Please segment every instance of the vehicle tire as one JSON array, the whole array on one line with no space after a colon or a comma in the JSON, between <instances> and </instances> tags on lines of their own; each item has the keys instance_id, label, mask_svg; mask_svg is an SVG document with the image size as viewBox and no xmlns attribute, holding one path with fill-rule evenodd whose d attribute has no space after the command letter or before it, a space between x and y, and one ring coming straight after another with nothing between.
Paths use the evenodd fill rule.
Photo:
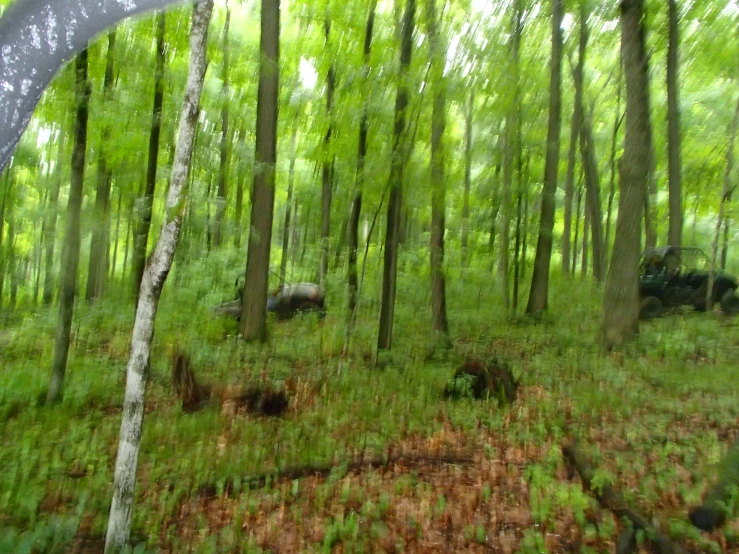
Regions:
<instances>
[{"instance_id":1,"label":"vehicle tire","mask_svg":"<svg viewBox=\"0 0 739 554\"><path fill-rule=\"evenodd\" d=\"M728 315L734 315L739 314L739 295L737 295L736 289L732 289L725 292L721 299L720 305L723 312Z\"/></svg>"},{"instance_id":2,"label":"vehicle tire","mask_svg":"<svg viewBox=\"0 0 739 554\"><path fill-rule=\"evenodd\" d=\"M643 298L640 304L639 316L640 320L646 320L653 319L663 314L664 306L661 300L654 296L648 296Z\"/></svg>"}]
</instances>

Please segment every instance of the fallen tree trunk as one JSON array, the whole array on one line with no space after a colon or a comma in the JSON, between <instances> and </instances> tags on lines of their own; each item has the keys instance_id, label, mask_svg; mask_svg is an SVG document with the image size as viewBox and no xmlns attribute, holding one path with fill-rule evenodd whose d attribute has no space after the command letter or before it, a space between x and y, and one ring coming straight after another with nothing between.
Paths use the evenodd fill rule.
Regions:
<instances>
[{"instance_id":1,"label":"fallen tree trunk","mask_svg":"<svg viewBox=\"0 0 739 554\"><path fill-rule=\"evenodd\" d=\"M262 488L269 482L292 480L313 476L326 477L330 475L335 468L343 468L346 473L373 468L387 467L395 463L416 464L425 463L442 465L467 465L473 462L472 456L467 454L456 454L442 455L422 453L416 454L407 454L399 453L356 460L345 464L330 462L320 464L290 465L280 470L274 470L245 477L227 478L218 485L214 484L201 485L198 489L198 495L205 498L214 498L219 494L233 495L245 490L250 490ZM173 491L174 485L169 486Z\"/></svg>"},{"instance_id":2,"label":"fallen tree trunk","mask_svg":"<svg viewBox=\"0 0 739 554\"><path fill-rule=\"evenodd\" d=\"M580 450L574 440L564 442L562 446L562 451L565 458L579 474L585 487L594 495L602 507L612 511L616 516L630 520L635 528L643 530L651 543L653 551L662 554L688 554L688 551L681 546L674 543L654 527L645 517L628 507L622 494L614 487L605 483L601 487L593 486L594 469L590 460Z\"/></svg>"}]
</instances>

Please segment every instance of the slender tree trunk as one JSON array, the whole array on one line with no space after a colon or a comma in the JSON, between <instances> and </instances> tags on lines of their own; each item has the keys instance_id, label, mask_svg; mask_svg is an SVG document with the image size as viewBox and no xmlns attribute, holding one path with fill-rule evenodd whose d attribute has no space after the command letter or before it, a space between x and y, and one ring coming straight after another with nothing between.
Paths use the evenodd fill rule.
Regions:
<instances>
[{"instance_id":1,"label":"slender tree trunk","mask_svg":"<svg viewBox=\"0 0 739 554\"><path fill-rule=\"evenodd\" d=\"M227 187L230 139L229 134L229 31L231 11L227 5L226 16L223 33L223 41L222 46L223 58L222 75L223 85L221 93L222 110L221 114L222 126L220 149L220 160L215 220L213 238L214 248L220 248L222 241L222 230L227 200Z\"/></svg>"},{"instance_id":2,"label":"slender tree trunk","mask_svg":"<svg viewBox=\"0 0 739 554\"><path fill-rule=\"evenodd\" d=\"M513 291L513 298L512 307L514 312L516 313L518 306L520 271L520 259L521 237L522 215L522 195L519 182L519 189L517 195L517 205L514 240L514 268Z\"/></svg>"},{"instance_id":3,"label":"slender tree trunk","mask_svg":"<svg viewBox=\"0 0 739 554\"><path fill-rule=\"evenodd\" d=\"M347 337L351 332L356 320L357 295L358 290L357 262L359 226L363 200L363 192L365 176L365 160L367 152L367 145L369 125L368 120L368 112L369 96L365 96L362 115L359 127L359 134L355 186L348 229L349 254L347 276L349 297L348 302L348 310L349 322L347 328ZM365 32L362 75L364 84L368 85L370 66L370 60L377 0L371 0L368 15Z\"/></svg>"},{"instance_id":4,"label":"slender tree trunk","mask_svg":"<svg viewBox=\"0 0 739 554\"><path fill-rule=\"evenodd\" d=\"M291 218L291 214L294 184L296 150L297 128L297 114L295 123L294 121L293 130L291 135L290 158L290 162L288 178L288 187L283 228L282 245L280 279L279 285L281 289L285 284L290 234Z\"/></svg>"},{"instance_id":5,"label":"slender tree trunk","mask_svg":"<svg viewBox=\"0 0 739 554\"><path fill-rule=\"evenodd\" d=\"M576 216L575 223L574 240L572 248L570 275L571 273L574 277L577 265L579 241L579 232L582 201L584 191L582 185L578 185L578 191L576 207ZM582 181L582 174L581 179Z\"/></svg>"},{"instance_id":6,"label":"slender tree trunk","mask_svg":"<svg viewBox=\"0 0 739 554\"><path fill-rule=\"evenodd\" d=\"M242 230L242 222L243 202L244 190L243 186L245 175L245 171L240 168L238 172L235 205L235 226L234 245L236 248L240 248L243 231ZM239 134L240 140L244 140L246 134L244 129Z\"/></svg>"},{"instance_id":7,"label":"slender tree trunk","mask_svg":"<svg viewBox=\"0 0 739 554\"><path fill-rule=\"evenodd\" d=\"M5 177L4 182L2 203L0 203L0 309L2 306L2 302L3 296L7 254L4 253L2 248L4 240L4 223L7 218L6 214L9 210L8 203L8 196L11 182L10 177L12 169L10 166L5 169Z\"/></svg>"},{"instance_id":8,"label":"slender tree trunk","mask_svg":"<svg viewBox=\"0 0 739 554\"><path fill-rule=\"evenodd\" d=\"M118 553L126 546L130 532L138 455L141 440L149 360L159 299L173 261L186 208L186 187L191 161L200 100L206 68L207 33L213 5L211 0L196 4L193 12L190 43L191 57L170 185L167 197L165 219L160 236L143 273L132 337L127 372L126 387L119 443L114 476L113 495L105 543L105 554Z\"/></svg>"},{"instance_id":9,"label":"slender tree trunk","mask_svg":"<svg viewBox=\"0 0 739 554\"><path fill-rule=\"evenodd\" d=\"M349 251L347 277L348 287L348 310L349 322L347 328L347 335L349 335L355 323L356 313L358 284L357 263L359 224L361 214L363 199L365 160L367 152L367 145L369 125L368 120L368 112L369 96L365 96L362 115L360 122L354 195L352 202L350 219L348 227L348 235ZM363 54L363 63L362 74L365 92L368 84L370 67L370 60L377 0L371 0L366 24Z\"/></svg>"},{"instance_id":10,"label":"slender tree trunk","mask_svg":"<svg viewBox=\"0 0 739 554\"><path fill-rule=\"evenodd\" d=\"M553 231L556 202L555 197L557 188L561 129L561 80L562 40L561 25L563 14L562 0L552 0L552 51L550 67L550 93L547 143L539 231L530 293L526 312L532 314L548 309L548 289L553 239Z\"/></svg>"},{"instance_id":11,"label":"slender tree trunk","mask_svg":"<svg viewBox=\"0 0 739 554\"><path fill-rule=\"evenodd\" d=\"M724 184L719 206L719 210L713 238L711 254L711 264L709 274L708 285L706 293L706 303L708 310L712 309L715 300L721 301L721 298L714 298L713 289L717 264L720 237L722 225L723 225L726 211L726 205L737 185L732 185L732 172L734 164L734 151L737 134L739 130L739 100L738 98L734 116L731 122L730 133L730 138L726 156L726 163L724 175Z\"/></svg>"},{"instance_id":12,"label":"slender tree trunk","mask_svg":"<svg viewBox=\"0 0 739 554\"><path fill-rule=\"evenodd\" d=\"M516 126L518 119L518 110L520 99L519 55L522 29L522 0L515 0L515 9L512 16L511 51L510 73L513 90L513 98L510 103L506 117L503 152L503 178L501 202L499 265L498 270L502 289L505 309L509 309L511 304L509 286L509 260L511 212L515 148L516 144Z\"/></svg>"},{"instance_id":13,"label":"slender tree trunk","mask_svg":"<svg viewBox=\"0 0 739 554\"><path fill-rule=\"evenodd\" d=\"M678 50L679 46L678 9L676 0L668 0L669 22L669 35L667 61L668 133L668 165L669 187L669 220L668 243L673 246L682 246L683 213L681 171L681 138L678 77L679 67Z\"/></svg>"},{"instance_id":14,"label":"slender tree trunk","mask_svg":"<svg viewBox=\"0 0 739 554\"><path fill-rule=\"evenodd\" d=\"M431 136L431 181L432 197L431 202L432 212L430 250L431 294L432 317L434 331L442 335L444 341L448 341L448 327L444 265L444 247L446 198L445 151L444 137L446 126L447 94L447 85L444 74L447 52L446 45L439 33L436 11L435 0L427 0L428 29L432 70L431 81L434 91ZM465 204L463 208L463 266L466 266L467 229L469 214L469 183L472 112L474 96L471 92L466 122L466 133Z\"/></svg>"},{"instance_id":15,"label":"slender tree trunk","mask_svg":"<svg viewBox=\"0 0 739 554\"><path fill-rule=\"evenodd\" d=\"M52 303L54 292L54 254L56 238L56 227L58 212L58 201L61 187L62 177L62 163L65 152L66 140L66 134L62 126L59 133L59 147L55 172L55 183L52 188L48 208L48 218L45 226L44 241L45 256L44 287L42 298L43 305L48 306Z\"/></svg>"},{"instance_id":16,"label":"slender tree trunk","mask_svg":"<svg viewBox=\"0 0 739 554\"><path fill-rule=\"evenodd\" d=\"M349 219L351 216L351 212L347 212L345 216L342 220L342 222L337 240L337 243L334 255L334 269L338 269L341 264L341 254L345 245L348 225L349 223Z\"/></svg>"},{"instance_id":17,"label":"slender tree trunk","mask_svg":"<svg viewBox=\"0 0 739 554\"><path fill-rule=\"evenodd\" d=\"M587 191L586 198L586 208L589 213L589 219L592 235L593 267L594 278L598 281L603 281L605 266L603 252L602 210L601 206L600 187L597 163L595 153L595 147L590 120L586 115L584 97L584 68L587 45L589 34L587 24L588 14L584 3L582 3L579 48L579 58L575 78L575 86L581 90L578 96L580 104L581 123L580 130L580 147Z\"/></svg>"},{"instance_id":18,"label":"slender tree trunk","mask_svg":"<svg viewBox=\"0 0 739 554\"><path fill-rule=\"evenodd\" d=\"M86 48L77 57L75 62L76 74L76 113L74 146L72 155L70 188L67 212L67 220L65 242L62 254L60 289L60 305L55 344L51 370L51 378L46 400L51 403L62 399L65 373L67 364L74 304L76 294L80 247L80 217L83 195L84 176L86 157L88 114L90 97L90 90L88 80L88 53Z\"/></svg>"},{"instance_id":19,"label":"slender tree trunk","mask_svg":"<svg viewBox=\"0 0 739 554\"><path fill-rule=\"evenodd\" d=\"M403 187L405 151L408 147L406 132L406 113L409 103L409 90L408 77L412 54L414 23L416 7L415 0L406 0L400 31L401 43L399 82L396 98L391 167L390 172L390 189L387 209L381 305L378 339L378 351L391 349L392 343L396 289L399 229Z\"/></svg>"},{"instance_id":20,"label":"slender tree trunk","mask_svg":"<svg viewBox=\"0 0 739 554\"><path fill-rule=\"evenodd\" d=\"M295 265L296 253L299 242L299 235L297 223L299 217L298 202L298 196L294 194L293 201L293 215L291 223L291 233L290 256L290 275L295 276Z\"/></svg>"},{"instance_id":21,"label":"slender tree trunk","mask_svg":"<svg viewBox=\"0 0 739 554\"><path fill-rule=\"evenodd\" d=\"M721 253L721 262L720 269L725 272L727 263L730 233L730 221L728 215L724 218L724 228L723 245ZM730 198L726 200L729 202Z\"/></svg>"},{"instance_id":22,"label":"slender tree trunk","mask_svg":"<svg viewBox=\"0 0 739 554\"><path fill-rule=\"evenodd\" d=\"M612 134L611 151L609 164L610 170L610 181L607 207L606 224L604 246L604 256L606 265L608 265L608 254L610 249L611 237L611 227L613 202L615 197L616 187L616 180L617 162L616 157L618 133L621 124L623 120L621 113L621 90L622 64L619 64L619 72L617 90L617 103L614 118L614 125Z\"/></svg>"},{"instance_id":23,"label":"slender tree trunk","mask_svg":"<svg viewBox=\"0 0 739 554\"><path fill-rule=\"evenodd\" d=\"M581 268L581 275L583 278L587 277L589 262L588 258L590 245L589 242L589 233L591 225L591 215L590 211L586 209L585 211L583 227L582 251ZM585 197L586 195L586 207L588 204L588 194L586 190Z\"/></svg>"},{"instance_id":24,"label":"slender tree trunk","mask_svg":"<svg viewBox=\"0 0 739 554\"><path fill-rule=\"evenodd\" d=\"M564 224L562 243L562 272L566 275L571 274L571 261L574 257L573 251L571 246L572 226L572 208L575 185L575 169L577 157L577 151L578 139L580 132L580 122L581 116L577 99L576 98L571 123L570 144L569 148L567 172L566 176L565 187ZM578 95L578 88L574 94Z\"/></svg>"},{"instance_id":25,"label":"slender tree trunk","mask_svg":"<svg viewBox=\"0 0 739 554\"><path fill-rule=\"evenodd\" d=\"M129 240L131 235L131 231L132 223L134 219L134 212L133 201L131 201L128 208L128 214L127 223L125 244L124 249L124 256L121 280L125 280L126 270L128 266L129 250Z\"/></svg>"},{"instance_id":26,"label":"slender tree trunk","mask_svg":"<svg viewBox=\"0 0 739 554\"><path fill-rule=\"evenodd\" d=\"M279 81L280 0L262 0L261 11L260 68L257 109L254 182L251 205L251 228L249 236L245 281L245 289L251 293L242 300L241 331L246 341L267 340L266 305L268 289L270 252L274 207Z\"/></svg>"},{"instance_id":27,"label":"slender tree trunk","mask_svg":"<svg viewBox=\"0 0 739 554\"><path fill-rule=\"evenodd\" d=\"M465 162L464 185L462 219L462 235L461 239L462 255L461 263L463 268L468 267L469 261L468 245L469 225L470 209L469 202L471 183L471 166L472 158L471 154L472 136L472 123L474 104L474 89L470 93L469 101L465 116Z\"/></svg>"},{"instance_id":28,"label":"slender tree trunk","mask_svg":"<svg viewBox=\"0 0 739 554\"><path fill-rule=\"evenodd\" d=\"M327 75L326 96L326 111L328 122L328 128L325 135L323 149L322 174L322 196L321 253L319 273L319 283L321 287L325 287L325 281L328 269L332 195L333 173L333 165L332 138L334 123L334 113L335 67L332 59ZM325 48L329 49L329 43L331 23L327 16L324 26L325 40Z\"/></svg>"},{"instance_id":29,"label":"slender tree trunk","mask_svg":"<svg viewBox=\"0 0 739 554\"><path fill-rule=\"evenodd\" d=\"M133 294L138 294L145 265L148 239L151 223L154 196L156 183L164 90L165 52L165 12L160 12L156 19L156 46L157 52L155 66L154 82L155 90L152 115L152 121L149 141L147 170L144 194L141 200L140 217L135 230L134 249L132 261L133 273Z\"/></svg>"},{"instance_id":30,"label":"slender tree trunk","mask_svg":"<svg viewBox=\"0 0 739 554\"><path fill-rule=\"evenodd\" d=\"M117 202L115 235L113 249L113 257L110 269L110 276L111 280L115 275L115 271L117 266L117 258L119 242L119 235L121 216L122 189L119 189L118 202Z\"/></svg>"},{"instance_id":31,"label":"slender tree trunk","mask_svg":"<svg viewBox=\"0 0 739 554\"><path fill-rule=\"evenodd\" d=\"M605 288L603 315L603 335L605 348L611 348L633 338L638 333L639 309L638 268L643 203L647 190L650 158L649 151L650 132L648 90L648 60L645 47L646 33L643 24L645 5L644 0L622 0L621 7L622 54L626 84L626 128L618 213L614 248Z\"/></svg>"},{"instance_id":32,"label":"slender tree trunk","mask_svg":"<svg viewBox=\"0 0 739 554\"><path fill-rule=\"evenodd\" d=\"M205 203L206 209L206 251L209 253L211 250L213 235L213 226L211 222L211 194L213 181L212 178L212 173L208 178L208 183L206 191Z\"/></svg>"},{"instance_id":33,"label":"slender tree trunk","mask_svg":"<svg viewBox=\"0 0 739 554\"><path fill-rule=\"evenodd\" d=\"M106 261L106 251L108 247L110 191L112 173L108 165L108 143L110 139L111 131L110 119L106 118L101 135L98 153L98 172L93 225L87 279L86 300L90 301L100 297L104 292L108 267ZM111 99L114 82L114 57L116 32L114 28L108 35L108 45L103 90L103 102L108 103Z\"/></svg>"}]
</instances>

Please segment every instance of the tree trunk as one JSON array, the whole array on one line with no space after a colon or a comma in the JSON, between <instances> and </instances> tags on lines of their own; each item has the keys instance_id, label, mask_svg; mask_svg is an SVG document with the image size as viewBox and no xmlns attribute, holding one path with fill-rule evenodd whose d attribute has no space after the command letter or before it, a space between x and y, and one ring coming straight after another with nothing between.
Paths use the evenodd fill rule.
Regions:
<instances>
[{"instance_id":1,"label":"tree trunk","mask_svg":"<svg viewBox=\"0 0 739 554\"><path fill-rule=\"evenodd\" d=\"M722 271L726 270L727 261L728 257L728 253L730 234L730 220L727 214L724 220L724 227L723 244L721 254L721 263L720 267ZM730 202L731 198L727 198L727 202Z\"/></svg>"},{"instance_id":2,"label":"tree trunk","mask_svg":"<svg viewBox=\"0 0 739 554\"><path fill-rule=\"evenodd\" d=\"M237 249L241 247L242 231L242 223L243 201L244 192L243 185L245 176L245 172L240 169L238 173L235 203L235 226L234 245ZM245 132L241 132L239 135L243 141L246 133Z\"/></svg>"},{"instance_id":3,"label":"tree trunk","mask_svg":"<svg viewBox=\"0 0 739 554\"><path fill-rule=\"evenodd\" d=\"M731 120L730 137L726 157L726 165L724 175L724 184L722 194L719 205L719 210L712 245L711 260L706 297L706 303L708 310L712 310L714 300L721 300L720 298L714 299L713 288L716 270L721 229L724 222L726 208L726 204L730 199L736 185L732 185L732 179L731 175L734 163L734 151L737 133L739 130L739 99L738 99L733 119Z\"/></svg>"},{"instance_id":4,"label":"tree trunk","mask_svg":"<svg viewBox=\"0 0 739 554\"><path fill-rule=\"evenodd\" d=\"M581 211L583 192L583 188L581 184L578 187L578 191L576 209L576 213L574 237L574 242L572 248L570 275L574 276L576 271L578 255L578 249L580 218L582 211ZM582 174L580 179L582 181Z\"/></svg>"},{"instance_id":5,"label":"tree trunk","mask_svg":"<svg viewBox=\"0 0 739 554\"><path fill-rule=\"evenodd\" d=\"M594 278L598 281L603 281L605 266L603 252L602 214L598 168L595 153L595 145L592 133L590 118L586 115L584 97L584 68L587 45L589 34L587 24L588 16L584 2L582 3L579 48L579 58L575 78L575 86L581 90L578 96L581 117L580 136L580 148L585 177L586 193L586 208L589 213L589 219L592 235L593 271ZM587 272L587 268L582 271Z\"/></svg>"},{"instance_id":6,"label":"tree trunk","mask_svg":"<svg viewBox=\"0 0 739 554\"><path fill-rule=\"evenodd\" d=\"M575 171L578 140L580 132L580 122L581 116L578 103L576 99L571 122L570 142L568 160L567 172L565 186L564 227L562 241L562 271L564 275L571 274L571 262L574 257L573 250L571 246L572 226L572 208L574 192ZM578 95L577 88L575 94Z\"/></svg>"},{"instance_id":7,"label":"tree trunk","mask_svg":"<svg viewBox=\"0 0 739 554\"><path fill-rule=\"evenodd\" d=\"M90 301L100 297L104 292L108 267L106 261L106 252L108 247L110 190L112 173L108 166L107 151L111 133L110 119L106 118L101 135L98 153L98 167L97 184L87 281L86 300ZM103 90L103 102L108 103L111 99L114 82L114 57L116 32L114 28L108 35L108 45Z\"/></svg>"},{"instance_id":8,"label":"tree trunk","mask_svg":"<svg viewBox=\"0 0 739 554\"><path fill-rule=\"evenodd\" d=\"M6 219L6 213L8 209L8 196L11 182L10 175L12 168L8 167L5 171L5 177L4 181L2 202L0 204L0 309L2 306L2 302L4 287L6 260L6 254L4 254L2 248L4 240L4 223Z\"/></svg>"},{"instance_id":9,"label":"tree trunk","mask_svg":"<svg viewBox=\"0 0 739 554\"><path fill-rule=\"evenodd\" d=\"M615 197L616 187L616 175L617 167L616 156L618 132L623 119L621 112L621 90L622 64L619 62L619 72L617 90L617 103L614 118L614 125L612 134L611 151L609 164L610 170L610 176L609 193L607 207L606 224L604 246L604 256L606 265L608 265L609 252L611 240L611 227L613 202Z\"/></svg>"},{"instance_id":10,"label":"tree trunk","mask_svg":"<svg viewBox=\"0 0 739 554\"><path fill-rule=\"evenodd\" d=\"M400 65L395 110L392 153L390 173L390 190L387 209L381 305L378 339L378 351L391 349L395 307L399 229L403 187L405 151L408 147L406 133L406 113L409 103L409 90L408 75L412 54L414 23L416 7L415 0L406 0L400 31L401 42Z\"/></svg>"},{"instance_id":11,"label":"tree trunk","mask_svg":"<svg viewBox=\"0 0 739 554\"><path fill-rule=\"evenodd\" d=\"M105 554L120 552L128 542L131 524L138 455L141 440L148 368L155 321L160 295L172 264L187 203L186 188L191 161L200 100L206 68L207 32L213 5L211 0L196 4L193 12L190 43L191 55L184 100L180 121L171 181L167 197L165 219L160 236L143 273L131 342L120 436L114 476L113 495L105 543Z\"/></svg>"},{"instance_id":12,"label":"tree trunk","mask_svg":"<svg viewBox=\"0 0 739 554\"><path fill-rule=\"evenodd\" d=\"M65 242L62 255L59 316L51 370L51 378L46 400L50 403L61 400L67 363L75 298L76 294L80 247L80 216L83 198L84 176L86 157L88 115L90 96L90 89L88 81L88 53L86 49L77 56L75 63L76 73L76 110L74 148L72 153L70 186L67 213L67 220Z\"/></svg>"},{"instance_id":13,"label":"tree trunk","mask_svg":"<svg viewBox=\"0 0 739 554\"><path fill-rule=\"evenodd\" d=\"M350 319L350 325L354 325L357 302L358 279L357 272L357 256L359 244L358 236L363 197L365 159L367 154L368 122L368 109L369 97L365 96L362 117L360 123L355 187L348 230L349 253L347 277L349 294L348 307L348 312ZM371 0L366 26L363 56L363 82L368 85L370 60L377 0Z\"/></svg>"},{"instance_id":14,"label":"tree trunk","mask_svg":"<svg viewBox=\"0 0 739 554\"><path fill-rule=\"evenodd\" d=\"M231 11L227 5L226 10L226 16L223 33L223 41L222 46L223 58L222 75L223 85L221 93L222 109L221 117L222 125L220 147L220 159L216 208L213 242L215 248L220 248L222 241L222 229L227 200L227 187L230 139L229 134L229 31Z\"/></svg>"},{"instance_id":15,"label":"tree trunk","mask_svg":"<svg viewBox=\"0 0 739 554\"><path fill-rule=\"evenodd\" d=\"M586 209L584 216L583 230L581 268L581 275L583 278L587 277L589 262L588 258L590 245L589 242L589 233L591 225L591 215L590 211ZM586 208L588 203L588 191L585 192L586 202Z\"/></svg>"},{"instance_id":16,"label":"tree trunk","mask_svg":"<svg viewBox=\"0 0 739 554\"><path fill-rule=\"evenodd\" d=\"M464 182L463 205L462 213L461 262L462 267L466 268L469 263L468 245L469 225L470 210L469 201L471 182L471 166L472 158L471 154L472 136L472 123L474 104L474 89L470 93L469 101L465 116L465 163Z\"/></svg>"},{"instance_id":17,"label":"tree trunk","mask_svg":"<svg viewBox=\"0 0 739 554\"><path fill-rule=\"evenodd\" d=\"M135 211L134 213L133 201L130 201L128 209L128 216L127 221L126 236L124 248L124 256L121 280L125 279L126 271L128 265L129 251L129 244L130 240L132 223L133 222Z\"/></svg>"},{"instance_id":18,"label":"tree trunk","mask_svg":"<svg viewBox=\"0 0 739 554\"><path fill-rule=\"evenodd\" d=\"M518 110L520 99L519 54L522 29L522 0L515 0L515 9L512 15L511 52L511 59L509 71L513 89L513 97L508 108L505 126L503 162L503 178L501 200L499 264L498 268L505 309L509 309L511 304L509 286L509 260L510 238L511 206L512 191L513 185L514 160L516 145L516 132L515 128L518 120Z\"/></svg>"},{"instance_id":19,"label":"tree trunk","mask_svg":"<svg viewBox=\"0 0 739 554\"><path fill-rule=\"evenodd\" d=\"M562 43L561 23L563 11L562 0L552 0L552 44L548 131L540 221L538 238L530 294L526 310L528 314L540 312L548 308L548 288L552 246L555 209L555 197L557 188L561 125L561 77Z\"/></svg>"},{"instance_id":20,"label":"tree trunk","mask_svg":"<svg viewBox=\"0 0 739 554\"><path fill-rule=\"evenodd\" d=\"M626 130L623 159L621 167L619 206L614 248L605 288L603 314L603 336L605 348L611 348L633 338L638 333L639 310L638 269L640 253L640 237L643 203L647 191L649 167L649 134L648 69L648 60L645 47L646 34L643 22L645 8L643 0L622 0L621 8L622 55L626 85Z\"/></svg>"},{"instance_id":21,"label":"tree trunk","mask_svg":"<svg viewBox=\"0 0 739 554\"><path fill-rule=\"evenodd\" d=\"M319 283L321 287L325 287L325 281L328 269L332 195L333 173L333 165L332 138L334 122L334 115L335 67L332 59L327 75L326 86L326 114L328 121L328 128L324 137L322 171L322 201L321 234L321 253L319 273ZM327 16L324 24L325 42L325 47L328 51L331 23Z\"/></svg>"},{"instance_id":22,"label":"tree trunk","mask_svg":"<svg viewBox=\"0 0 739 554\"><path fill-rule=\"evenodd\" d=\"M334 268L335 270L339 268L341 264L341 254L345 245L348 225L351 212L347 212L345 216L342 220L342 222L337 240L337 244L335 249L334 258Z\"/></svg>"},{"instance_id":23,"label":"tree trunk","mask_svg":"<svg viewBox=\"0 0 739 554\"><path fill-rule=\"evenodd\" d=\"M682 198L681 165L681 138L678 75L679 67L678 50L679 46L678 9L676 0L668 0L669 22L669 35L667 61L668 132L668 165L669 187L669 220L668 243L672 246L682 246L683 213Z\"/></svg>"},{"instance_id":24,"label":"tree trunk","mask_svg":"<svg viewBox=\"0 0 739 554\"><path fill-rule=\"evenodd\" d=\"M164 90L165 55L165 12L160 12L156 19L156 47L157 51L155 67L154 82L155 89L152 116L152 121L149 141L147 170L144 194L141 200L139 220L135 231L133 256L132 260L133 274L133 294L138 294L145 265L148 239L151 223L154 196L156 183Z\"/></svg>"},{"instance_id":25,"label":"tree trunk","mask_svg":"<svg viewBox=\"0 0 739 554\"><path fill-rule=\"evenodd\" d=\"M521 227L522 223L522 195L519 182L519 189L517 195L517 203L514 242L514 268L513 291L513 296L512 307L514 312L516 312L518 307L520 268Z\"/></svg>"},{"instance_id":26,"label":"tree trunk","mask_svg":"<svg viewBox=\"0 0 739 554\"><path fill-rule=\"evenodd\" d=\"M266 305L268 289L270 253L274 206L279 80L280 0L262 0L261 11L260 68L257 109L254 182L252 192L250 229L245 277L245 290L250 292L242 301L241 331L246 341L267 340Z\"/></svg>"},{"instance_id":27,"label":"tree trunk","mask_svg":"<svg viewBox=\"0 0 739 554\"><path fill-rule=\"evenodd\" d=\"M65 151L66 141L66 134L63 127L59 130L59 147L55 172L55 183L52 188L48 206L47 219L45 227L44 240L45 257L44 286L42 298L42 302L44 306L49 306L52 302L54 294L54 254L56 238L56 227L58 212L58 201L61 187L62 177L62 163Z\"/></svg>"},{"instance_id":28,"label":"tree trunk","mask_svg":"<svg viewBox=\"0 0 739 554\"><path fill-rule=\"evenodd\" d=\"M283 228L280 279L279 285L281 289L285 283L288 255L290 235L291 217L294 183L296 151L297 126L297 114L291 137L290 156L290 161L288 179L288 187Z\"/></svg>"},{"instance_id":29,"label":"tree trunk","mask_svg":"<svg viewBox=\"0 0 739 554\"><path fill-rule=\"evenodd\" d=\"M432 69L431 82L434 90L431 137L431 189L432 193L431 206L432 210L431 223L430 256L432 318L434 331L442 335L444 340L448 342L448 322L446 304L446 293L444 267L444 245L446 200L445 149L444 137L446 126L447 94L447 85L444 74L447 52L446 45L439 33L436 11L435 0L427 0L428 31ZM466 119L466 134L465 203L463 209L463 266L466 266L467 219L469 218L469 182L472 108L475 94L471 92L470 103Z\"/></svg>"},{"instance_id":30,"label":"tree trunk","mask_svg":"<svg viewBox=\"0 0 739 554\"><path fill-rule=\"evenodd\" d=\"M113 257L110 269L110 278L112 279L115 275L119 242L119 235L121 216L122 195L122 191L120 188L119 190L116 214L116 220L115 235L113 249Z\"/></svg>"}]
</instances>

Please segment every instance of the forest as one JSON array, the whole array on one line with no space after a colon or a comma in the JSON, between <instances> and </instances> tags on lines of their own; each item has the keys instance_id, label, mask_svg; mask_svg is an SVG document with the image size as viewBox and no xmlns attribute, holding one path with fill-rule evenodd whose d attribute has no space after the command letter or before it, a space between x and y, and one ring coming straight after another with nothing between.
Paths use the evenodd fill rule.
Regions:
<instances>
[{"instance_id":1,"label":"forest","mask_svg":"<svg viewBox=\"0 0 739 554\"><path fill-rule=\"evenodd\" d=\"M186 0L0 0L0 553L257 552L739 553L739 272L735 152L739 121L739 3L735 0Z\"/></svg>"}]
</instances>

